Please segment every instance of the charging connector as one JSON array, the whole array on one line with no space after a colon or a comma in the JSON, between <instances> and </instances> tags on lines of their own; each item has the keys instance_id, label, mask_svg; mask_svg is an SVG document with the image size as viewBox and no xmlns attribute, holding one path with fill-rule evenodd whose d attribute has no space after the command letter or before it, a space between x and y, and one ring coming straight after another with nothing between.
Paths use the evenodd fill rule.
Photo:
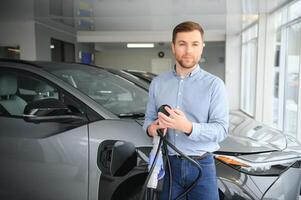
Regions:
<instances>
[{"instance_id":1,"label":"charging connector","mask_svg":"<svg viewBox=\"0 0 301 200\"><path fill-rule=\"evenodd\" d=\"M151 175L147 185L148 188L157 189L158 183L159 180L163 178L165 173L164 170L163 163L163 159L162 155L161 146L159 146L160 142L160 137L158 136L154 136L153 139L153 147L150 153L149 158L149 164L148 168L150 172L151 168L152 164L153 165L156 154L158 152L157 156L158 156L156 163L155 161L153 172L152 170Z\"/></svg>"},{"instance_id":2,"label":"charging connector","mask_svg":"<svg viewBox=\"0 0 301 200\"><path fill-rule=\"evenodd\" d=\"M152 200L154 196L154 192L158 185L158 180L162 179L163 178L165 173L164 171L162 154L161 147L162 142L164 141L164 145L168 145L168 146L174 150L180 155L181 155L186 159L189 161L199 169L199 171L198 175L191 185L181 194L176 197L176 200L180 199L186 196L195 186L202 175L202 169L199 163L183 153L171 143L163 136L163 134L162 130L157 130L157 132L158 136L154 136L153 139L153 148L150 153L149 160L149 174L145 182L139 199L142 200L145 196L144 197L147 187L150 191L150 196L145 198L148 199ZM167 159L169 168L170 178L169 199L171 198L172 176L172 175L170 171L171 166L167 157ZM169 113L165 110L165 106L169 107L170 108L171 107L167 105L163 105L159 108L158 112L161 112L167 115L169 115ZM166 156L168 157L167 152L167 147L165 146Z\"/></svg>"}]
</instances>

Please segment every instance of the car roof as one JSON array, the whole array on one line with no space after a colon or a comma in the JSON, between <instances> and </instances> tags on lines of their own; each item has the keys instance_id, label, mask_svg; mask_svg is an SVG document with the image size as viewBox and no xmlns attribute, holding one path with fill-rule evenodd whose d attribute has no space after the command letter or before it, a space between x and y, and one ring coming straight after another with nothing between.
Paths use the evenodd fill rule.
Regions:
<instances>
[{"instance_id":1,"label":"car roof","mask_svg":"<svg viewBox=\"0 0 301 200\"><path fill-rule=\"evenodd\" d=\"M41 69L43 69L47 71L47 69L59 69L63 67L61 66L68 68L74 68L77 66L93 67L96 68L100 69L104 69L104 68L93 65L81 63L68 63L62 62L44 61L34 61L22 60L12 59L0 58L0 61L3 62L13 63L24 64Z\"/></svg>"}]
</instances>

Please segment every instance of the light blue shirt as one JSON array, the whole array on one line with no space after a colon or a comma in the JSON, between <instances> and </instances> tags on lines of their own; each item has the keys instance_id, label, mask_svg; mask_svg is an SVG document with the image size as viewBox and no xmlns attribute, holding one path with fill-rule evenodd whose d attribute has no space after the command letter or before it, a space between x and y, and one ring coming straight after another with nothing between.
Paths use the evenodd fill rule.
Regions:
<instances>
[{"instance_id":1,"label":"light blue shirt","mask_svg":"<svg viewBox=\"0 0 301 200\"><path fill-rule=\"evenodd\" d=\"M146 111L145 120L143 127L146 130L151 123L158 118L158 108L165 103L173 108L177 108L184 112L188 120L192 121L192 133L188 136L182 132L172 129L168 129L167 139L187 155L201 155L205 152L211 152L216 151L219 147L218 143L226 137L228 130L229 111L226 90L223 81L217 77L203 70L198 65L187 77L182 78L176 74L175 70L162 74L154 78L150 85L149 92L149 98ZM176 152L169 148L169 154L173 156Z\"/></svg>"}]
</instances>

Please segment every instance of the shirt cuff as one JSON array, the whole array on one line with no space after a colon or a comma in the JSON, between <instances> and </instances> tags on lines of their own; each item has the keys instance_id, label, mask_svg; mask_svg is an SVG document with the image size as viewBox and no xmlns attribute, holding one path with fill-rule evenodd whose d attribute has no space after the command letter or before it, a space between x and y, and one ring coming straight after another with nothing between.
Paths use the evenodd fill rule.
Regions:
<instances>
[{"instance_id":1,"label":"shirt cuff","mask_svg":"<svg viewBox=\"0 0 301 200\"><path fill-rule=\"evenodd\" d=\"M200 132L201 128L201 124L193 122L192 123L192 131L190 135L189 134L188 138L195 141L199 140L199 136L201 131Z\"/></svg>"}]
</instances>

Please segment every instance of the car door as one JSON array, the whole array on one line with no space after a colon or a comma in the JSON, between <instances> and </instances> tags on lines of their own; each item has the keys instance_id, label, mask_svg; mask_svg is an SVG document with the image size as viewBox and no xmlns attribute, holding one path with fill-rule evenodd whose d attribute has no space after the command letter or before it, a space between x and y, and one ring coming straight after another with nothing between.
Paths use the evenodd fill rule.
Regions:
<instances>
[{"instance_id":1,"label":"car door","mask_svg":"<svg viewBox=\"0 0 301 200\"><path fill-rule=\"evenodd\" d=\"M47 122L35 123L26 121L23 112L26 105L34 101L50 98L58 99L68 106L74 112L79 112L82 116L86 115L86 108L84 104L56 85L37 75L26 71L17 69L1 68L0 73L0 156L1 160L0 165L0 199L56 199L88 199L88 119L76 123L60 122Z\"/></svg>"}]
</instances>

